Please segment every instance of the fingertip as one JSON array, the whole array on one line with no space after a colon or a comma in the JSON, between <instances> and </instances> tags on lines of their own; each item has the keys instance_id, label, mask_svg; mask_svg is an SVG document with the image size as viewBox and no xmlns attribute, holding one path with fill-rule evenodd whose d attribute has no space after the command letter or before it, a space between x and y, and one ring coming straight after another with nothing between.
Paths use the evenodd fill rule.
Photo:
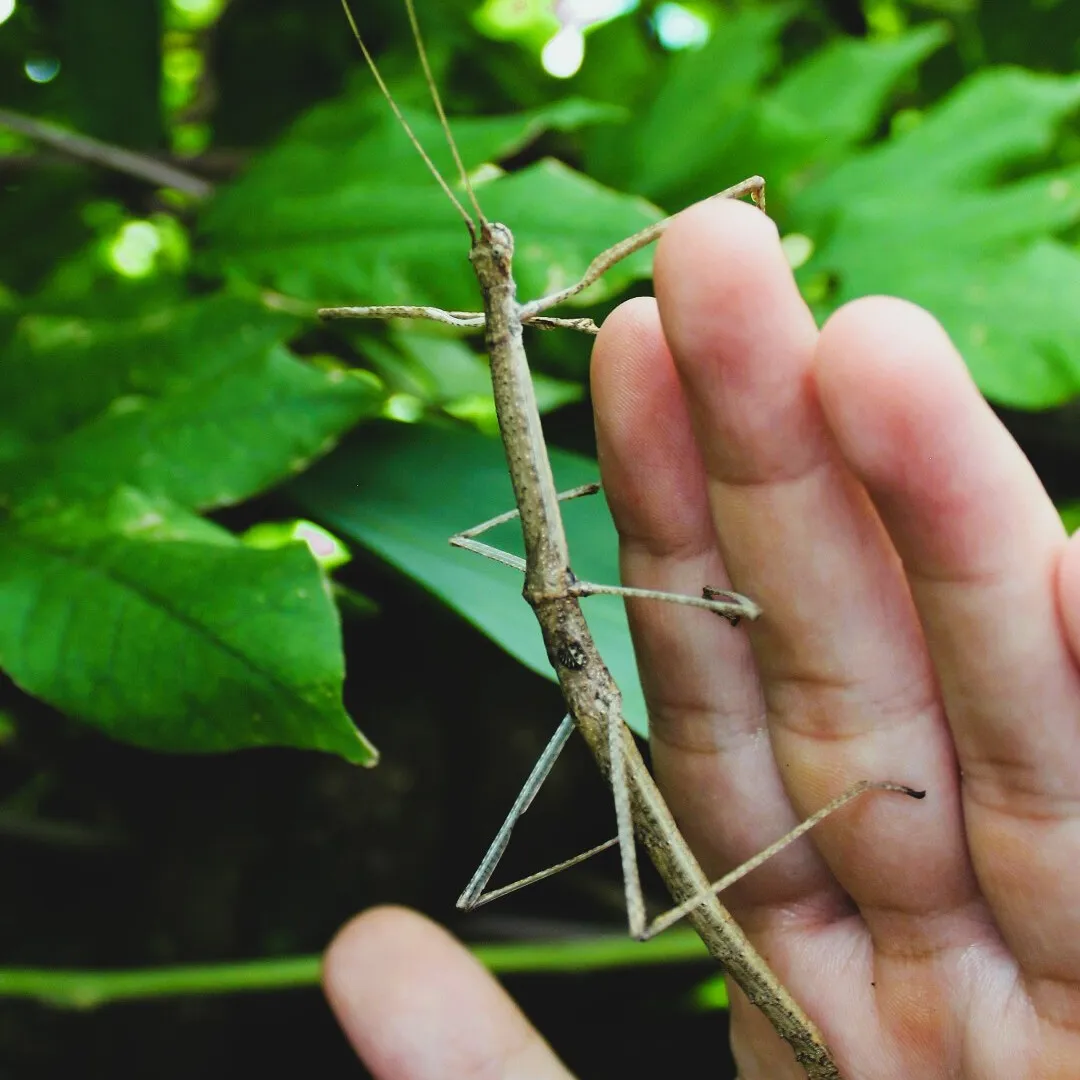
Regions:
<instances>
[{"instance_id":1,"label":"fingertip","mask_svg":"<svg viewBox=\"0 0 1080 1080\"><path fill-rule=\"evenodd\" d=\"M720 199L694 206L678 216L663 237L654 268L659 313L710 476L730 484L757 486L813 468L821 457L823 424L810 394L809 363L818 334L814 319L800 294L771 219L750 204Z\"/></svg>"},{"instance_id":2,"label":"fingertip","mask_svg":"<svg viewBox=\"0 0 1080 1080\"><path fill-rule=\"evenodd\" d=\"M591 378L598 456L606 497L624 547L628 544L654 552L699 551L713 543L713 530L705 496L704 473L682 389L662 332L655 300L641 297L621 305L606 321L594 349Z\"/></svg>"},{"instance_id":3,"label":"fingertip","mask_svg":"<svg viewBox=\"0 0 1080 1080\"><path fill-rule=\"evenodd\" d=\"M716 329L717 312L724 313L726 321L737 326L740 319L772 304L775 288L795 294L795 287L775 222L751 204L737 199L710 199L691 206L677 216L660 239L655 260L654 275L662 319L675 352L696 347L698 331L711 338Z\"/></svg>"},{"instance_id":4,"label":"fingertip","mask_svg":"<svg viewBox=\"0 0 1080 1080\"><path fill-rule=\"evenodd\" d=\"M350 977L358 971L384 967L390 960L396 965L427 947L444 948L447 939L454 944L445 930L416 912L396 905L385 905L369 909L355 916L339 929L324 954L323 979L327 989L350 991Z\"/></svg>"},{"instance_id":5,"label":"fingertip","mask_svg":"<svg viewBox=\"0 0 1080 1080\"><path fill-rule=\"evenodd\" d=\"M844 459L870 493L910 574L922 579L960 580L1045 570L1061 542L1061 524L1033 468L981 394L964 361L941 324L926 310L901 299L875 296L856 300L837 311L821 330L813 361L814 381L825 418Z\"/></svg>"},{"instance_id":6,"label":"fingertip","mask_svg":"<svg viewBox=\"0 0 1080 1080\"><path fill-rule=\"evenodd\" d=\"M687 258L692 258L700 243L710 257L719 244L731 255L741 254L750 260L763 255L768 258L775 252L781 253L779 228L770 216L746 200L712 197L694 204L677 214L658 242L657 255L658 271L685 273Z\"/></svg>"},{"instance_id":7,"label":"fingertip","mask_svg":"<svg viewBox=\"0 0 1080 1080\"><path fill-rule=\"evenodd\" d=\"M815 377L823 409L850 462L869 483L887 484L911 459L925 457L951 428L949 413L963 416L974 404L980 413L984 407L964 362L939 322L926 310L903 299L871 295L842 306L823 325L815 354Z\"/></svg>"},{"instance_id":8,"label":"fingertip","mask_svg":"<svg viewBox=\"0 0 1080 1080\"><path fill-rule=\"evenodd\" d=\"M641 296L624 302L606 318L594 344L590 369L590 382L598 433L619 442L632 433L642 409L646 406L657 363L667 360L655 299Z\"/></svg>"},{"instance_id":9,"label":"fingertip","mask_svg":"<svg viewBox=\"0 0 1080 1080\"><path fill-rule=\"evenodd\" d=\"M417 913L398 907L376 907L354 918L337 933L324 956L323 983L326 996L347 1038L376 1080L440 1080L448 1075L465 1079L497 1074L511 1080L565 1080L568 1074L498 983L460 942L439 926Z\"/></svg>"}]
</instances>

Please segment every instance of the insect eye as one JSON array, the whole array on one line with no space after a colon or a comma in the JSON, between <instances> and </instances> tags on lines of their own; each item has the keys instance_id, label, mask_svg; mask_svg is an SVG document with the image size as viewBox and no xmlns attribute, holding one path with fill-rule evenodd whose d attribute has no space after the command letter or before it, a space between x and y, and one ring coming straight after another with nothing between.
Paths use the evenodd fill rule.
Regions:
<instances>
[{"instance_id":1,"label":"insect eye","mask_svg":"<svg viewBox=\"0 0 1080 1080\"><path fill-rule=\"evenodd\" d=\"M496 222L491 222L490 228L492 239L503 247L508 255L513 253L514 243L513 236L510 230L503 224Z\"/></svg>"}]
</instances>

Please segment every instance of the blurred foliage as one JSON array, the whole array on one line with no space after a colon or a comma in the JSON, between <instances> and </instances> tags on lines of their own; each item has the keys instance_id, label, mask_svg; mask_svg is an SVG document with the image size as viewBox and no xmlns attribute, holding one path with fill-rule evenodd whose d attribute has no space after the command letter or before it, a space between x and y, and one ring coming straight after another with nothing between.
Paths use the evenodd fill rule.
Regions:
<instances>
[{"instance_id":1,"label":"blurred foliage","mask_svg":"<svg viewBox=\"0 0 1080 1080\"><path fill-rule=\"evenodd\" d=\"M272 744L325 750L364 764L375 755L342 706L345 655L328 572L305 543L336 550L334 536L292 527L297 513L389 561L538 672L551 674L514 574L445 547L445 536L509 505L479 342L435 326L318 325L319 304L420 303L476 308L464 229L391 117L363 67L335 0L163 0L159 3L20 0L0 30L0 106L173 162L217 184L208 202L47 150L0 128L0 668L24 691L117 739L160 750L214 751ZM573 24L573 4L443 1L420 5L434 68L486 211L516 230L520 292L533 297L574 281L597 251L638 228L751 173L762 173L806 297L821 318L854 296L889 291L925 305L946 325L990 401L1007 412L1066 415L1080 393L1080 75L1080 6L1039 0L1007 6L968 0L688 3L674 12L707 39L699 48L666 48L663 22L677 6L643 2L592 26ZM540 399L567 450L556 454L557 471L569 485L594 477L587 411L570 407L585 395L588 344L551 333L530 337ZM431 117L399 0L364 0L356 14L395 92L440 169L450 173L449 154ZM614 577L614 545L601 503L567 509L579 567L591 577ZM620 607L597 599L594 623L639 731L645 720ZM627 294L647 288L651 256L641 252L576 300L599 318ZM1061 423L1044 440L1054 493L1075 499L1075 436ZM585 63L569 79L552 79L540 63L556 32L580 37ZM350 684L363 688L376 674L362 652L347 656ZM358 424L365 429L308 471Z\"/></svg>"}]
</instances>

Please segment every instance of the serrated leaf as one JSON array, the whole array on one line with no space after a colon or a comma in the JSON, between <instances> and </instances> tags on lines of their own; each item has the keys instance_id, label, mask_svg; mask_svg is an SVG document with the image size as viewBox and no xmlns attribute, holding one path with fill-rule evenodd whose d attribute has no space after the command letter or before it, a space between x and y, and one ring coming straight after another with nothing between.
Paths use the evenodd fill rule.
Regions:
<instances>
[{"instance_id":1,"label":"serrated leaf","mask_svg":"<svg viewBox=\"0 0 1080 1080\"><path fill-rule=\"evenodd\" d=\"M660 203L678 208L689 177L698 177L723 157L746 123L756 86L779 60L779 35L797 11L794 5L782 4L747 9L719 23L709 41L700 49L685 51L671 59L668 74L651 100L642 103L632 122L612 131L597 133L587 159L590 172ZM713 177L713 191L741 178L728 179L721 173Z\"/></svg>"},{"instance_id":2,"label":"serrated leaf","mask_svg":"<svg viewBox=\"0 0 1080 1080\"><path fill-rule=\"evenodd\" d=\"M340 533L365 545L437 595L528 667L546 677L554 678L534 615L521 597L522 577L514 571L448 545L447 537L514 505L500 443L467 431L379 424L369 426L289 487L306 511ZM600 651L623 691L626 720L641 734L646 730L646 714L622 603L618 598L600 596L585 600L586 615ZM618 582L617 537L601 498L589 498L566 504L565 516L575 570L583 580ZM551 455L557 482L567 488L595 480L599 472L594 461L554 449ZM520 527L513 521L484 536L489 543L521 553Z\"/></svg>"},{"instance_id":3,"label":"serrated leaf","mask_svg":"<svg viewBox=\"0 0 1080 1080\"><path fill-rule=\"evenodd\" d=\"M772 111L785 114L794 125L808 129L833 149L850 145L870 135L879 121L887 99L899 80L913 70L927 57L948 41L950 34L946 23L929 23L895 37L879 40L840 38L815 51L785 74L777 86L766 93L764 100Z\"/></svg>"},{"instance_id":4,"label":"serrated leaf","mask_svg":"<svg viewBox=\"0 0 1080 1080\"><path fill-rule=\"evenodd\" d=\"M798 191L844 156L879 126L892 90L948 38L948 29L941 24L929 24L888 40L840 39L830 42L784 72L777 86L761 90L737 139L695 176L688 176L680 194L685 201L704 196L716 183L716 175L763 174L770 183L773 202L783 210L793 191Z\"/></svg>"},{"instance_id":5,"label":"serrated leaf","mask_svg":"<svg viewBox=\"0 0 1080 1080\"><path fill-rule=\"evenodd\" d=\"M478 306L478 290L467 262L468 240L465 228L392 116L372 121L354 101L344 99L316 109L244 177L221 193L203 217L203 269L270 284L289 295L325 303L430 303L456 309ZM547 209L545 225L552 228L561 216L548 209L568 204L572 221L562 225L560 255L575 227L584 233L573 248L576 264L586 265L596 251L589 246L598 234L609 244L626 234L612 235L611 218L621 231L628 220L638 227L653 219L646 205L611 192L548 162L518 175L480 186L478 193L488 217L504 221L517 232L530 210ZM454 122L455 136L468 169L505 157L550 127L570 129L622 114L616 107L572 100L508 117L468 118ZM444 176L455 176L443 135L429 117L409 115Z\"/></svg>"},{"instance_id":6,"label":"serrated leaf","mask_svg":"<svg viewBox=\"0 0 1080 1080\"><path fill-rule=\"evenodd\" d=\"M1021 409L1057 405L1080 392L1080 365L1077 361L1080 299L1076 254L1049 239L1080 221L1080 167L1045 173L1004 184L993 183L1002 172L1049 148L1061 119L1080 105L1080 78L1057 78L1004 69L973 77L943 103L928 112L918 127L838 167L825 182L808 189L792 206L793 227L817 239L820 247L799 275L804 284L829 279L834 287L821 314L854 297L880 293L902 296L926 307L941 320L963 353L982 391L995 401Z\"/></svg>"},{"instance_id":7,"label":"serrated leaf","mask_svg":"<svg viewBox=\"0 0 1080 1080\"><path fill-rule=\"evenodd\" d=\"M468 260L469 241L461 222L433 182L419 189L360 181L328 190L317 199L284 197L267 206L265 218L253 211L216 238L223 246L216 255L232 270L288 294L324 303L431 304L458 310L480 310L479 290ZM598 252L658 219L660 212L642 200L613 192L554 161L547 160L478 188L487 217L507 223L516 234L516 273L521 299L529 299L573 282ZM589 299L594 300L649 272L649 254L641 253L619 265Z\"/></svg>"},{"instance_id":8,"label":"serrated leaf","mask_svg":"<svg viewBox=\"0 0 1080 1080\"><path fill-rule=\"evenodd\" d=\"M298 360L280 342L296 323L241 301L225 297L197 301L130 323L52 322L34 319L9 353L0 378L0 444L23 455L15 468L24 492L29 481L38 496L49 493L85 496L127 484L195 509L232 504L299 470L361 416L375 414L382 399L373 382L340 370L322 370Z\"/></svg>"},{"instance_id":9,"label":"serrated leaf","mask_svg":"<svg viewBox=\"0 0 1080 1080\"><path fill-rule=\"evenodd\" d=\"M144 317L127 320L102 320L30 314L18 321L15 334L6 345L0 373L0 429L13 438L17 435L29 446L46 443L100 415L118 398L162 396L200 372L213 377L227 370L237 355L254 354L288 338L298 324L297 320L231 297L220 296L152 312Z\"/></svg>"},{"instance_id":10,"label":"serrated leaf","mask_svg":"<svg viewBox=\"0 0 1080 1080\"><path fill-rule=\"evenodd\" d=\"M28 692L122 740L161 750L209 753L267 744L325 750L362 764L374 764L375 752L345 714L340 703L343 674L337 613L319 569L303 544L272 551L256 551L180 510L128 490L101 501L65 507L55 514L12 517L0 525L0 665Z\"/></svg>"},{"instance_id":11,"label":"serrated leaf","mask_svg":"<svg viewBox=\"0 0 1080 1080\"><path fill-rule=\"evenodd\" d=\"M837 209L858 203L863 197L887 192L902 193L928 201L946 201L953 191L978 188L1000 177L1004 170L1046 153L1053 145L1061 121L1080 106L1080 76L1064 77L1037 74L1019 69L1000 68L983 71L963 81L955 91L929 111L915 127L844 163L799 200L799 213L810 218L835 213Z\"/></svg>"},{"instance_id":12,"label":"serrated leaf","mask_svg":"<svg viewBox=\"0 0 1080 1080\"><path fill-rule=\"evenodd\" d=\"M319 104L304 115L237 180L219 192L202 222L205 232L214 237L218 229L252 231L247 216L264 202L272 215L277 197L317 199L343 191L390 190L403 186L428 191L435 182L409 139L365 74L346 94ZM623 110L610 105L571 98L539 108L501 116L451 118L454 136L467 171L512 156L547 130L571 131L582 126L623 118ZM457 188L456 166L436 117L430 113L402 108L403 115L440 173Z\"/></svg>"}]
</instances>

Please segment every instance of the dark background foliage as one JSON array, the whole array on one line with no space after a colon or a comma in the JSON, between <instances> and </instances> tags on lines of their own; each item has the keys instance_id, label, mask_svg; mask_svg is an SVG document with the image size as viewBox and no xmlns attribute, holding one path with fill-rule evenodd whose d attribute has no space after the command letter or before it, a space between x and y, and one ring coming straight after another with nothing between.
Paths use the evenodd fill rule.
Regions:
<instances>
[{"instance_id":1,"label":"dark background foliage","mask_svg":"<svg viewBox=\"0 0 1080 1080\"><path fill-rule=\"evenodd\" d=\"M385 113L335 1L20 0L0 30L0 661L0 967L108 969L235 961L318 952L353 911L387 900L419 906L472 941L586 938L624 925L616 861L602 859L463 919L452 905L561 711L514 575L447 549L444 537L510 505L477 342L427 328L321 327L313 315L319 303L407 302L475 306L464 232ZM966 0L687 4L713 35L697 49L661 41L671 6L645 2L588 32L582 69L564 81L545 73L539 53L572 5L446 0L419 5L434 65L470 168L497 161L506 174L480 187L485 206L517 231L523 294L569 282L606 243L752 172L761 172L807 299L822 317L849 297L888 290L924 303L945 323L1072 523L1079 519L1080 155L1079 8L1064 1L1005 5ZM0 1000L0 1076L359 1073L315 989L258 994L137 1001L79 1013L18 1000ZM672 1045L726 1067L726 1020L698 994L708 963L604 973L518 974L507 981L569 1064L585 1077L666 1069ZM608 835L611 800L578 746L554 774L506 858L506 879L554 862ZM568 485L594 478L585 342L546 334L529 342L559 477ZM398 0L365 0L356 13L368 41L440 166L445 164ZM170 162L215 187L210 198L98 165L9 127L22 116ZM576 564L583 577L614 579L613 535L600 504L568 511ZM646 722L619 607L597 599L590 613L640 731ZM624 296L648 289L648 256L628 262L583 299L597 319Z\"/></svg>"}]
</instances>

